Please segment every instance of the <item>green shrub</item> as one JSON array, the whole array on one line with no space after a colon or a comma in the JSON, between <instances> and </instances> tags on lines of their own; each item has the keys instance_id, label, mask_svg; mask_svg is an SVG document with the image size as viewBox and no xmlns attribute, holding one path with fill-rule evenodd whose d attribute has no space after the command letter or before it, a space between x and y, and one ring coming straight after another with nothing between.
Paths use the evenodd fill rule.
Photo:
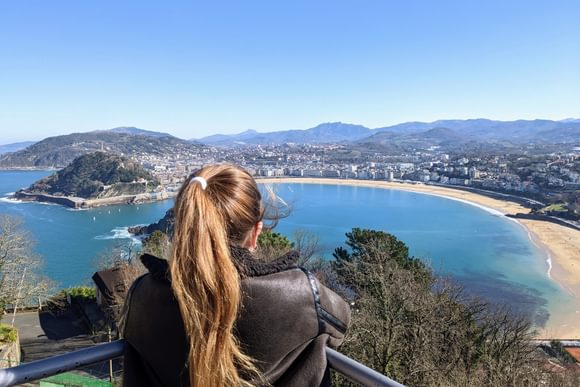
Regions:
<instances>
[{"instance_id":1,"label":"green shrub","mask_svg":"<svg viewBox=\"0 0 580 387\"><path fill-rule=\"evenodd\" d=\"M81 286L73 287L63 290L64 294L71 297L71 299L75 299L92 300L96 300L96 289L93 287Z\"/></svg>"},{"instance_id":2,"label":"green shrub","mask_svg":"<svg viewBox=\"0 0 580 387\"><path fill-rule=\"evenodd\" d=\"M17 337L17 333L16 329L4 324L0 324L0 343L10 343L15 342Z\"/></svg>"}]
</instances>

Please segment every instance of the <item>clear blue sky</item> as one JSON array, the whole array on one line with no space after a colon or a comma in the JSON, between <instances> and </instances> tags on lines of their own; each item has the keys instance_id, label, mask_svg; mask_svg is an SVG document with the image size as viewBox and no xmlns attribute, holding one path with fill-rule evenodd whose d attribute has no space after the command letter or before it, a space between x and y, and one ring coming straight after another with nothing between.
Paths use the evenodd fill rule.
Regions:
<instances>
[{"instance_id":1,"label":"clear blue sky","mask_svg":"<svg viewBox=\"0 0 580 387\"><path fill-rule=\"evenodd\" d=\"M250 128L262 131L309 128L322 122L341 121L376 127L407 121L430 121L447 118L488 118L501 120L580 117L580 0L535 0L427 1L400 0L210 1L140 1L19 0L0 2L0 144L73 132L127 126L169 132L183 138L195 138L215 133L236 133Z\"/></svg>"}]
</instances>

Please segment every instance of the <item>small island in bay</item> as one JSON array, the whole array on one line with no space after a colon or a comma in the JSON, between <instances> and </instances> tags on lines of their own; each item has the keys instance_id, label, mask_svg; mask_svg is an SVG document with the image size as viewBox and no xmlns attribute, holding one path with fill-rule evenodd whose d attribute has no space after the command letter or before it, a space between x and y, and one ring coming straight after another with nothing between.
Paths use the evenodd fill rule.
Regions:
<instances>
[{"instance_id":1,"label":"small island in bay","mask_svg":"<svg viewBox=\"0 0 580 387\"><path fill-rule=\"evenodd\" d=\"M132 204L167 199L169 194L160 186L160 182L138 163L122 156L101 152L96 152L77 157L66 167L34 183L30 187L17 191L14 195L14 199L54 203L74 208L88 208L116 204Z\"/></svg>"}]
</instances>

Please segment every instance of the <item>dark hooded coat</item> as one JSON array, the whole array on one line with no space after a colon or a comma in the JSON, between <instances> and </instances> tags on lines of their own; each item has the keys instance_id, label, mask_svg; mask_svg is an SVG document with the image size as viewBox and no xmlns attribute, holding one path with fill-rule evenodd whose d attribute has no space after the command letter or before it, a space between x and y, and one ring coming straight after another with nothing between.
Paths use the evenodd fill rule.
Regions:
<instances>
[{"instance_id":1,"label":"dark hooded coat","mask_svg":"<svg viewBox=\"0 0 580 387\"><path fill-rule=\"evenodd\" d=\"M329 383L325 346L336 347L342 342L350 317L350 307L341 297L322 285L311 273L295 265L298 255L292 252L270 263L264 263L254 260L246 249L232 248L232 258L242 276L243 300L236 326L237 336L245 353L252 357L268 382L275 386L319 386ZM177 301L172 293L167 261L145 254L141 259L150 272L135 281L126 300L122 333L127 342L124 360L124 386L189 386L187 363L188 345Z\"/></svg>"}]
</instances>

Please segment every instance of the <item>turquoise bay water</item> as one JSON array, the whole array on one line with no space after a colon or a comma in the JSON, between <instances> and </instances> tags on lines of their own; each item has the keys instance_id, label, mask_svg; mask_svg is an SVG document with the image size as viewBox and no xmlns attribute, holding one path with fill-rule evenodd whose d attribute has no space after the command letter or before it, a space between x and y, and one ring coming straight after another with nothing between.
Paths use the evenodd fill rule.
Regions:
<instances>
[{"instance_id":1,"label":"turquoise bay water","mask_svg":"<svg viewBox=\"0 0 580 387\"><path fill-rule=\"evenodd\" d=\"M44 273L60 286L65 287L89 282L91 276L96 270L99 257L114 247L131 242L130 236L126 230L128 226L151 223L162 217L166 210L172 207L172 201L165 201L136 206L130 205L109 206L86 210L74 210L57 205L36 203L16 203L3 198L0 202L0 214L5 213L20 217L36 242L36 250L44 259ZM52 172L40 171L28 172L0 171L0 197L5 197L7 193L13 192L28 185Z\"/></svg>"},{"instance_id":2,"label":"turquoise bay water","mask_svg":"<svg viewBox=\"0 0 580 387\"><path fill-rule=\"evenodd\" d=\"M426 260L438 273L451 276L470 292L498 302L506 303L514 308L533 315L539 324L547 320L549 312L570 299L547 275L546 255L532 244L525 229L508 218L487 212L480 208L440 197L395 190L375 188L293 183L276 185L275 191L294 208L290 216L280 221L276 230L290 236L299 228L319 235L321 252L329 258L334 248L344 244L344 234L354 227L379 229L394 234L408 245L412 254ZM34 203L19 203L0 199L0 212L20 216L36 240L36 251L44 257L46 274L64 287L87 282L95 269L98 256L114 246L131 241L125 227L138 224L147 224L158 220L173 204L171 200L135 206L125 205L75 211L60 206ZM2 171L0 175L0 198L50 173L45 171L25 172Z\"/></svg>"}]
</instances>

